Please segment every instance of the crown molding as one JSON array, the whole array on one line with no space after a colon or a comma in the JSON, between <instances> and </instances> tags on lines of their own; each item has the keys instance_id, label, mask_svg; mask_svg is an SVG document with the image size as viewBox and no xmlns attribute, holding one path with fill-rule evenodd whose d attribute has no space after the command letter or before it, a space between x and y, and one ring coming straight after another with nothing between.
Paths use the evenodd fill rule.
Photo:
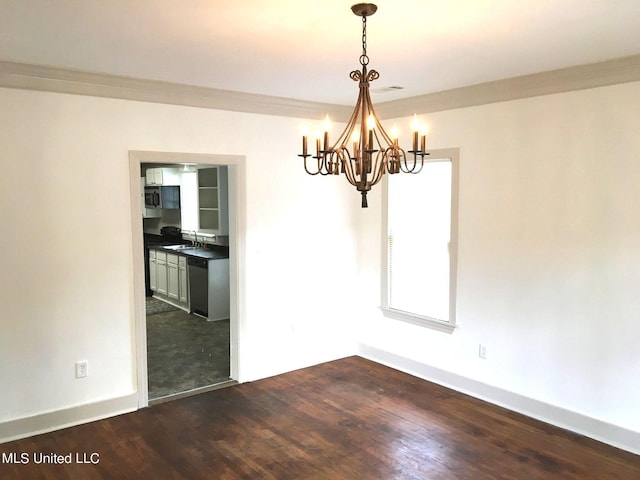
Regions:
<instances>
[{"instance_id":1,"label":"crown molding","mask_svg":"<svg viewBox=\"0 0 640 480\"><path fill-rule=\"evenodd\" d=\"M599 87L629 82L640 81L640 54L592 64L582 65L495 81L387 102L378 103L376 107L377 113L384 118L396 118L419 113L428 113L538 96Z\"/></svg>"},{"instance_id":2,"label":"crown molding","mask_svg":"<svg viewBox=\"0 0 640 480\"><path fill-rule=\"evenodd\" d=\"M0 87L83 95L214 109L250 113L303 118L313 118L329 114L334 118L348 118L352 107L316 102L203 87L167 82L104 74L46 66L0 61Z\"/></svg>"},{"instance_id":3,"label":"crown molding","mask_svg":"<svg viewBox=\"0 0 640 480\"><path fill-rule=\"evenodd\" d=\"M45 91L206 108L240 112L301 118L316 118L328 114L337 119L350 117L353 107L241 92L89 72L46 66L0 61L0 87ZM636 81L640 81L640 54L592 64L582 65L474 85L408 98L379 103L375 107L380 118L396 118L418 113L428 113L564 92Z\"/></svg>"}]
</instances>

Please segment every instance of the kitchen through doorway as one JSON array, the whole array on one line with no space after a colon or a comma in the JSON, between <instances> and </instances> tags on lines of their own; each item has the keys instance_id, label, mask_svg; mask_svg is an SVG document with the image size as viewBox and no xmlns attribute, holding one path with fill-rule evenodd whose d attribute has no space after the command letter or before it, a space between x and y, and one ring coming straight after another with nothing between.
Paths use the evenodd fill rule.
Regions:
<instances>
[{"instance_id":1,"label":"kitchen through doorway","mask_svg":"<svg viewBox=\"0 0 640 480\"><path fill-rule=\"evenodd\" d=\"M142 295L136 294L136 309L138 313L136 322L139 404L144 406L195 394L236 383L237 377L238 256L237 234L238 204L238 170L244 157L156 152L130 152L131 173L137 165L137 180L132 179L132 186L136 183L139 195L139 229L134 236L134 249L140 250L144 267Z\"/></svg>"}]
</instances>

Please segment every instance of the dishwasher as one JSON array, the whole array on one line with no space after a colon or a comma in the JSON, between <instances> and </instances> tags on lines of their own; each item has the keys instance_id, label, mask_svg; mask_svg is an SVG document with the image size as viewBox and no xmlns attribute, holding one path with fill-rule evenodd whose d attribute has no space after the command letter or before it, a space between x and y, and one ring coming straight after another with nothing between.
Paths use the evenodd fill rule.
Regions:
<instances>
[{"instance_id":1,"label":"dishwasher","mask_svg":"<svg viewBox=\"0 0 640 480\"><path fill-rule=\"evenodd\" d=\"M188 264L188 269L190 293L190 299L191 311L196 314L205 318L208 318L208 260L189 256L187 260Z\"/></svg>"}]
</instances>

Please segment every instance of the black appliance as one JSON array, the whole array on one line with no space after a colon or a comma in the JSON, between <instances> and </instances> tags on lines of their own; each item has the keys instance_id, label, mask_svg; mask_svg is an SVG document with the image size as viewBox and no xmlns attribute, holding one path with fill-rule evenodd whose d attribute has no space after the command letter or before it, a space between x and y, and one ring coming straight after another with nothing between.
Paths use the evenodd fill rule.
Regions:
<instances>
[{"instance_id":1,"label":"black appliance","mask_svg":"<svg viewBox=\"0 0 640 480\"><path fill-rule=\"evenodd\" d=\"M162 237L163 241L173 242L175 243L169 243L169 245L178 244L184 243L182 241L181 227L172 226L165 226L161 228L160 233Z\"/></svg>"},{"instance_id":2,"label":"black appliance","mask_svg":"<svg viewBox=\"0 0 640 480\"><path fill-rule=\"evenodd\" d=\"M145 187L145 208L159 208L160 202L160 195L159 188L153 187Z\"/></svg>"},{"instance_id":3,"label":"black appliance","mask_svg":"<svg viewBox=\"0 0 640 480\"><path fill-rule=\"evenodd\" d=\"M145 207L148 208L176 209L180 208L180 186L145 186Z\"/></svg>"},{"instance_id":4,"label":"black appliance","mask_svg":"<svg viewBox=\"0 0 640 480\"><path fill-rule=\"evenodd\" d=\"M189 256L187 259L188 267L190 299L191 311L196 314L205 318L208 318L208 260L203 258L193 257Z\"/></svg>"}]
</instances>

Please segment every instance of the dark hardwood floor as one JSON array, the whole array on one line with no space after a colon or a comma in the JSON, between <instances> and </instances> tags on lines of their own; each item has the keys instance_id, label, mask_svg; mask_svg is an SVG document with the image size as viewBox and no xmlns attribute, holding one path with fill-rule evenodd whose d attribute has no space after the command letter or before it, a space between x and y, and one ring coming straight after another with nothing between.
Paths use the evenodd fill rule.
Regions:
<instances>
[{"instance_id":1,"label":"dark hardwood floor","mask_svg":"<svg viewBox=\"0 0 640 480\"><path fill-rule=\"evenodd\" d=\"M556 479L640 480L640 457L531 419L355 356L286 374L153 406L133 413L0 445L4 460L0 465L1 479L136 479L140 478L177 479L396 479ZM71 464L34 464L43 454L69 457ZM10 452L30 460L28 464L6 463Z\"/></svg>"}]
</instances>

